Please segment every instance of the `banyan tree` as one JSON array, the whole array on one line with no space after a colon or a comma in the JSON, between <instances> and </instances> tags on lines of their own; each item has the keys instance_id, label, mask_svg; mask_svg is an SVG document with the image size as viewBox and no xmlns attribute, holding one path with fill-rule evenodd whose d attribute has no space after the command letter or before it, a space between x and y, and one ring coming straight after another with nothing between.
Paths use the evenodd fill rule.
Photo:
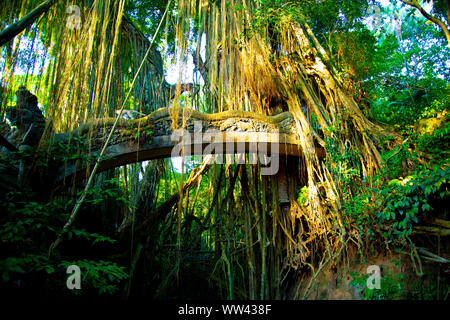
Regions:
<instances>
[{"instance_id":1,"label":"banyan tree","mask_svg":"<svg viewBox=\"0 0 450 320\"><path fill-rule=\"evenodd\" d=\"M46 232L39 252L49 261L64 261L84 253L73 239L79 229L105 234L113 240L99 249L90 248L87 255L96 255L123 266L127 272L120 296L146 295L161 298L193 293L197 287L213 293L217 297L234 299L307 298L321 272L344 264L355 251L362 252L375 242L377 230L359 230L353 223L353 217L342 214L343 203L359 192L358 185L368 185L383 166L380 149L388 130L371 120L363 100L357 98L314 33L302 11L305 4L299 1L199 0L151 1L150 27L142 28L130 12L138 13L140 1L114 0L45 1L43 9L31 16L25 16L41 5L40 1L2 1L0 9L2 29L27 19L24 31L13 28L3 47L1 114L18 128L13 134L6 122L2 123L3 149L13 183L7 186L2 181L2 190L29 190L26 201L64 201L65 209L53 213L58 216L55 230ZM222 163L213 162L211 155L182 158L189 171L178 173L171 169L169 136L174 132L195 133L195 121L224 134L232 143L247 145L244 155L224 154ZM279 160L278 171L268 175L260 174L266 165L248 152L247 134L257 140L268 133L266 142L280 148L270 156ZM105 189L114 181L117 194L97 206L94 190ZM165 60L170 51L176 63L177 84L168 84ZM194 68L194 78L186 80L189 66ZM29 128L38 139L28 143ZM22 158L15 155L14 150L28 154ZM182 148L180 155L189 154L190 150Z\"/></svg>"}]
</instances>

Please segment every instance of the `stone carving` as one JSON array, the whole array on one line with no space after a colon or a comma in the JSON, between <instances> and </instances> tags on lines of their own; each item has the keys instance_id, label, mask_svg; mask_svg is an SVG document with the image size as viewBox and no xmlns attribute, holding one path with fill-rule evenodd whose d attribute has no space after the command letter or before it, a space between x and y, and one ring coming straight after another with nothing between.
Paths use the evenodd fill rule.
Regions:
<instances>
[{"instance_id":1,"label":"stone carving","mask_svg":"<svg viewBox=\"0 0 450 320\"><path fill-rule=\"evenodd\" d=\"M16 94L17 98L17 102L15 107L11 107L7 109L6 114L7 119L10 121L11 125L16 127L18 129L13 129L8 137L8 141L17 146L20 151L24 146L35 147L37 146L41 138L45 128L45 119L41 111L38 107L38 101L36 96L32 94L23 86L19 88Z\"/></svg>"}]
</instances>

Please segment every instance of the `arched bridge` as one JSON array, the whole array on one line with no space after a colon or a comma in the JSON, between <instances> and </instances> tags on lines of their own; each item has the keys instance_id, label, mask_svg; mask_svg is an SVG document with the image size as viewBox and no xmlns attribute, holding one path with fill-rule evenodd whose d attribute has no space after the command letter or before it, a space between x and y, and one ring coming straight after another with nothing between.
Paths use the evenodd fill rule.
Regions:
<instances>
[{"instance_id":1,"label":"arched bridge","mask_svg":"<svg viewBox=\"0 0 450 320\"><path fill-rule=\"evenodd\" d=\"M256 154L261 158L267 156L269 161L271 156L285 155L302 156L299 137L296 133L293 116L287 111L274 116L266 116L256 113L241 111L229 111L213 114L207 114L192 110L180 109L177 114L173 116L174 109L162 108L145 117L133 120L120 119L104 155L97 172L136 162L180 155L182 149L183 155L214 154L241 154L245 153ZM88 154L88 160L79 160L66 163L58 169L58 181L68 177L84 178L94 164L114 123L114 119L109 119L99 119L85 124L70 132L56 135L55 140L60 146L65 144L69 147L72 138L87 142ZM317 146L319 157L324 157L324 151L321 147ZM172 119L178 119L175 127Z\"/></svg>"}]
</instances>

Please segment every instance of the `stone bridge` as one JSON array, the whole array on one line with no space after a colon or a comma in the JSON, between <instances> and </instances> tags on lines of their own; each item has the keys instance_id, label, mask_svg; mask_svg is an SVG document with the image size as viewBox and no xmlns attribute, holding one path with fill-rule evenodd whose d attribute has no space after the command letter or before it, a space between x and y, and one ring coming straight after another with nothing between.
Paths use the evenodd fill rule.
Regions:
<instances>
[{"instance_id":1,"label":"stone bridge","mask_svg":"<svg viewBox=\"0 0 450 320\"><path fill-rule=\"evenodd\" d=\"M144 117L132 120L120 119L104 155L97 172L136 162L180 155L182 149L183 155L216 154L229 154L258 153L260 160L263 156L282 155L301 156L300 140L296 132L294 119L290 113L286 112L273 116L266 116L256 113L241 111L229 111L213 114L206 114L193 110L179 109L178 114L173 115L174 109L162 108ZM114 118L91 121L70 132L55 135L55 142L69 147L71 139L88 142L87 160L80 160L69 162L59 168L57 175L59 180L70 177L82 178L86 176L94 164L114 123ZM324 151L321 147L317 146L319 157L324 157ZM173 119L178 119L175 127Z\"/></svg>"}]
</instances>

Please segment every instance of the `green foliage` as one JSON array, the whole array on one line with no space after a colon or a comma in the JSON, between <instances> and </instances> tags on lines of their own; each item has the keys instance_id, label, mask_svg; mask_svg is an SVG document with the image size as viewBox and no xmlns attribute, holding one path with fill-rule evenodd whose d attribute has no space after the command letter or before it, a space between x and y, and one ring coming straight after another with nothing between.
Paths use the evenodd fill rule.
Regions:
<instances>
[{"instance_id":1,"label":"green foliage","mask_svg":"<svg viewBox=\"0 0 450 320\"><path fill-rule=\"evenodd\" d=\"M302 2L302 10L311 23L315 33L321 37L325 37L327 33L336 30L347 31L361 24L361 19L366 13L368 6L368 0L325 0L323 1L306 1Z\"/></svg>"},{"instance_id":2,"label":"green foliage","mask_svg":"<svg viewBox=\"0 0 450 320\"><path fill-rule=\"evenodd\" d=\"M82 277L81 282L87 286L82 286L81 291L74 291L75 294L79 295L83 294L83 291L93 289L98 290L98 294L107 294L111 295L116 292L121 281L129 277L124 268L113 262L100 260L101 261L89 261L85 259L84 260L70 261L62 261L58 266L65 271L69 265L77 265L80 269Z\"/></svg>"},{"instance_id":3,"label":"green foliage","mask_svg":"<svg viewBox=\"0 0 450 320\"><path fill-rule=\"evenodd\" d=\"M386 167L383 172L384 178L388 180L396 178L401 176L405 174L407 169L408 163L412 163L416 169L420 169L421 168L417 159L417 152L410 150L410 143L406 140L401 143L396 145L392 150L388 150L382 153L381 157L385 162ZM387 137L384 141L384 143L388 141L390 137Z\"/></svg>"},{"instance_id":4,"label":"green foliage","mask_svg":"<svg viewBox=\"0 0 450 320\"><path fill-rule=\"evenodd\" d=\"M340 76L348 81L359 81L374 73L376 71L376 67L374 61L377 57L375 48L376 40L374 36L366 29L348 32L337 32L330 36L329 45L332 49L331 55L334 63L338 70L342 72Z\"/></svg>"},{"instance_id":5,"label":"green foliage","mask_svg":"<svg viewBox=\"0 0 450 320\"><path fill-rule=\"evenodd\" d=\"M87 232L85 229L77 230L78 229L73 229L70 231L68 231L67 236L69 240L74 236L81 239L85 239L91 242L94 244L101 242L106 242L113 243L117 241L116 239L112 239L112 238L100 235L101 234Z\"/></svg>"},{"instance_id":6,"label":"green foliage","mask_svg":"<svg viewBox=\"0 0 450 320\"><path fill-rule=\"evenodd\" d=\"M445 110L449 105L450 107L450 96L447 95L442 97L442 101L437 100L433 100L430 106L426 106L422 112L420 119L421 118L430 118L437 117L439 113Z\"/></svg>"},{"instance_id":7,"label":"green foliage","mask_svg":"<svg viewBox=\"0 0 450 320\"><path fill-rule=\"evenodd\" d=\"M48 203L29 201L20 201L24 194L18 192L12 192L7 194L4 201L1 206L7 214L2 217L2 227L0 231L0 236L3 241L15 243L16 245L25 244L32 235L41 235L47 231L53 231L51 225L62 221L68 216L60 212L66 212L73 205L73 201L60 201L56 200Z\"/></svg>"},{"instance_id":8,"label":"green foliage","mask_svg":"<svg viewBox=\"0 0 450 320\"><path fill-rule=\"evenodd\" d=\"M121 181L117 178L112 178L104 181L104 188L92 188L87 191L87 195L85 200L85 204L90 205L88 206L97 205L109 201L113 201L124 205L131 206L130 202L125 197L122 188ZM78 196L82 195L83 191L78 192Z\"/></svg>"},{"instance_id":9,"label":"green foliage","mask_svg":"<svg viewBox=\"0 0 450 320\"><path fill-rule=\"evenodd\" d=\"M45 271L48 275L55 271L55 265L48 259L44 253L46 241L54 229L50 226L62 221L66 215L60 214L61 210L65 210L70 206L71 202L67 202L55 201L50 203L26 202L19 201L24 195L18 192L7 194L4 202L1 203L2 211L6 213L1 218L0 238L2 242L2 246L5 253L12 250L21 254L12 253L9 255L2 255L0 259L0 273L4 284L14 279L20 278L19 274L25 275L31 272Z\"/></svg>"},{"instance_id":10,"label":"green foliage","mask_svg":"<svg viewBox=\"0 0 450 320\"><path fill-rule=\"evenodd\" d=\"M300 191L298 197L297 202L301 205L305 205L305 204L308 200L308 188L307 186L303 186Z\"/></svg>"},{"instance_id":11,"label":"green foliage","mask_svg":"<svg viewBox=\"0 0 450 320\"><path fill-rule=\"evenodd\" d=\"M450 116L448 113L446 116L446 121L433 130L431 134L429 133L419 134L413 135L413 140L417 146L417 152L420 152L425 155L432 164L443 165L448 164L449 159L450 145L450 122L447 122ZM434 114L435 109L427 110L427 114Z\"/></svg>"},{"instance_id":12,"label":"green foliage","mask_svg":"<svg viewBox=\"0 0 450 320\"><path fill-rule=\"evenodd\" d=\"M134 138L135 140L142 139L146 139L144 140L148 143L150 143L152 142L153 130L149 128L144 128L142 129L141 129L135 133Z\"/></svg>"},{"instance_id":13,"label":"green foliage","mask_svg":"<svg viewBox=\"0 0 450 320\"><path fill-rule=\"evenodd\" d=\"M276 28L280 26L280 22L289 17L296 16L297 19L303 16L297 5L292 1L287 1L283 3L279 1L269 0L262 0L258 2L259 6L255 9L255 16L252 22L251 30L255 31L260 30L265 27L269 26L272 28ZM244 8L239 8L237 9L241 10Z\"/></svg>"},{"instance_id":14,"label":"green foliage","mask_svg":"<svg viewBox=\"0 0 450 320\"><path fill-rule=\"evenodd\" d=\"M168 1L166 0L155 0L149 1L131 0L126 2L125 12L132 20L143 34L148 37L152 37L154 34L166 8ZM155 41L155 46L161 46L164 39L165 44L170 47L170 52L174 53L175 43L175 31L172 25L168 23L166 32L159 32ZM168 10L169 20L174 19L173 14L178 3L174 0L171 5L172 10Z\"/></svg>"},{"instance_id":15,"label":"green foliage","mask_svg":"<svg viewBox=\"0 0 450 320\"><path fill-rule=\"evenodd\" d=\"M352 146L352 142L346 139L342 135L342 131L338 129L338 125L328 128L328 133L325 139L325 147L327 155L326 161L326 165L330 171L331 174L335 176L335 181L341 182L343 188L342 193L344 194L350 191L351 184L355 182L360 174L358 154L358 150ZM337 141L345 141L345 145L339 145Z\"/></svg>"},{"instance_id":16,"label":"green foliage","mask_svg":"<svg viewBox=\"0 0 450 320\"><path fill-rule=\"evenodd\" d=\"M414 281L410 287L410 291L408 295L408 299L427 300L436 300L438 290L437 283L433 281L425 283L422 279ZM448 286L443 285L440 291L445 295L448 290Z\"/></svg>"},{"instance_id":17,"label":"green foliage","mask_svg":"<svg viewBox=\"0 0 450 320\"><path fill-rule=\"evenodd\" d=\"M4 285L9 282L13 279L19 279L21 274L24 276L30 273L37 272L44 272L49 275L55 273L55 266L45 255L39 254L32 254L22 253L21 255L13 257L8 257L4 259L0 260L0 266L1 280Z\"/></svg>"},{"instance_id":18,"label":"green foliage","mask_svg":"<svg viewBox=\"0 0 450 320\"><path fill-rule=\"evenodd\" d=\"M380 289L372 289L368 288L366 284L369 274L360 274L356 272L350 272L352 279L349 286L353 286L356 290L358 290L364 300L393 300L400 299L404 298L405 294L405 283L404 278L402 274L398 274L395 276L387 272L381 277L380 282Z\"/></svg>"},{"instance_id":19,"label":"green foliage","mask_svg":"<svg viewBox=\"0 0 450 320\"><path fill-rule=\"evenodd\" d=\"M355 272L351 271L350 274L352 278L349 285L356 289L364 300L402 300L406 299L411 300L435 300L437 295L438 288L436 282L430 279L426 281L423 279L433 275L428 273L424 276L422 278L416 279L410 276L405 277L402 273L396 273L396 275L390 272L386 272L382 269L382 275L380 283L380 289L369 289L366 284L369 274ZM441 296L447 292L448 286L442 284L441 291ZM396 265L397 269L399 261L393 261Z\"/></svg>"},{"instance_id":20,"label":"green foliage","mask_svg":"<svg viewBox=\"0 0 450 320\"><path fill-rule=\"evenodd\" d=\"M124 267L118 265L117 262L105 259L97 261L79 260L73 262L70 251L64 255L57 254L48 259L48 248L59 232L62 225L66 222L74 204L74 200L35 201L33 195L19 192L12 192L4 196L0 206L1 210L4 214L0 218L0 249L0 273L2 286L12 289L21 289L32 286L33 280L42 277L48 277L49 289L66 294L65 281L67 276L65 272L67 265L76 264L82 269L83 289L78 295L89 294L95 291L99 294L114 294L127 275ZM102 188L94 188L89 191L83 210L90 210L107 202L127 203L123 195L118 179L105 180ZM107 236L81 228L74 227L67 232L66 237L69 247L72 242L83 246L88 243L86 250L115 243L117 240Z\"/></svg>"},{"instance_id":21,"label":"green foliage","mask_svg":"<svg viewBox=\"0 0 450 320\"><path fill-rule=\"evenodd\" d=\"M72 136L62 141L50 141L48 140L42 141L43 147L38 149L37 152L34 150L27 150L15 152L19 158L28 161L36 160L36 166L42 169L44 167L50 167L53 165L68 162L73 162L80 161L84 163L92 161L93 162L97 160L99 156L98 152L90 153L89 143L85 136Z\"/></svg>"},{"instance_id":22,"label":"green foliage","mask_svg":"<svg viewBox=\"0 0 450 320\"><path fill-rule=\"evenodd\" d=\"M390 229L383 234L386 238L401 242L411 235L413 226L418 223L420 217L424 216L433 209L430 204L432 199L445 199L449 197L448 184L450 180L450 168L434 168L433 171L421 171L414 175L401 179L392 179L387 186L379 191L383 199L378 202L379 206L385 208L378 214L379 222L390 226Z\"/></svg>"},{"instance_id":23,"label":"green foliage","mask_svg":"<svg viewBox=\"0 0 450 320\"><path fill-rule=\"evenodd\" d=\"M371 190L369 186L364 187L366 188L361 188L360 193L349 198L342 203L342 215L347 219L344 219L344 226L351 226L358 231L358 238L364 239L366 243L371 244L371 242L374 238L375 234L373 228L376 222L376 217L374 213L377 208L375 204L375 196L376 189Z\"/></svg>"},{"instance_id":24,"label":"green foliage","mask_svg":"<svg viewBox=\"0 0 450 320\"><path fill-rule=\"evenodd\" d=\"M393 125L398 125L402 128L411 125L424 116L429 116L431 109L443 110L449 107L449 67L447 58L450 52L445 39L441 37L434 26L421 16L409 15L407 11L388 7L383 15L384 21L389 21L385 25L385 32L379 35L375 50L374 67L372 75L366 80L365 85L371 104L371 110L375 119L381 122ZM398 28L399 22L392 19L398 16L401 22L401 28Z\"/></svg>"}]
</instances>

